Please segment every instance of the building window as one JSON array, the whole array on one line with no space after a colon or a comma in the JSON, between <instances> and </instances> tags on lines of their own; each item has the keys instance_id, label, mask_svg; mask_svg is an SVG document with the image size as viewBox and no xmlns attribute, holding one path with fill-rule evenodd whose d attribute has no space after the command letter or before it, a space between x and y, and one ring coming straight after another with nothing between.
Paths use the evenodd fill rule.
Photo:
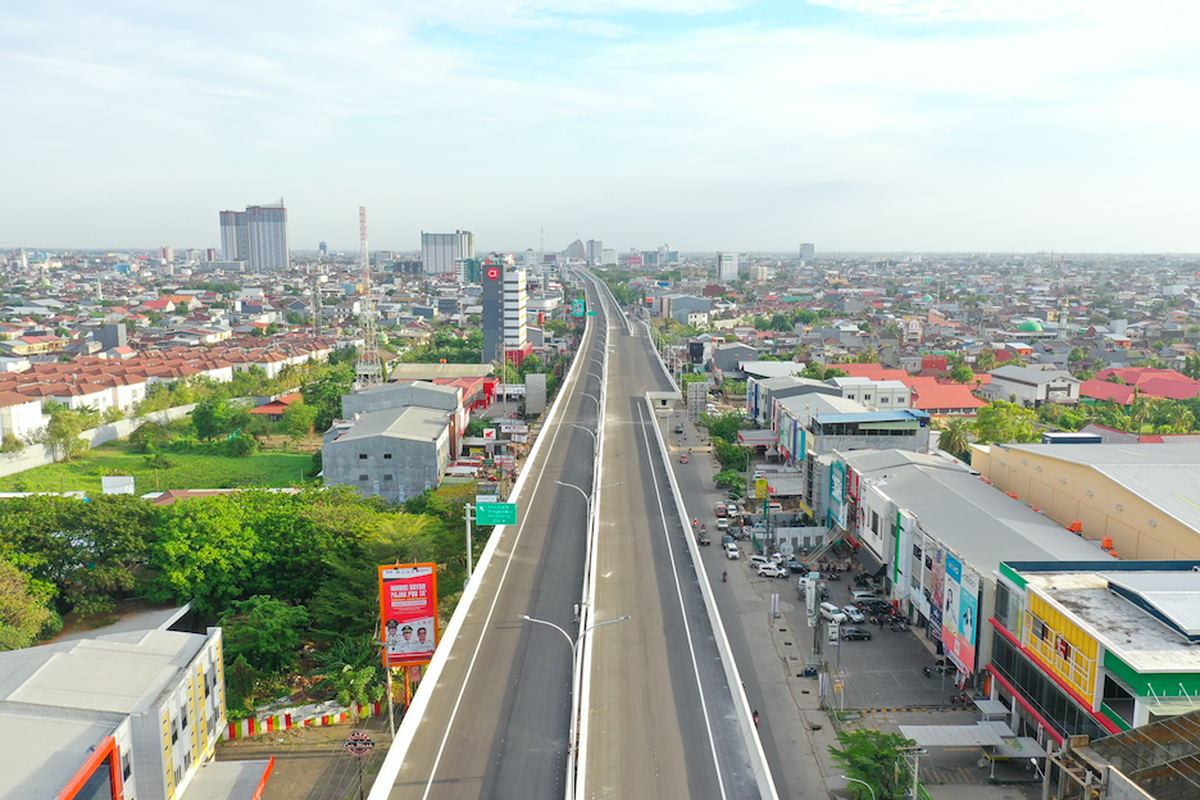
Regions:
<instances>
[{"instance_id":1,"label":"building window","mask_svg":"<svg viewBox=\"0 0 1200 800\"><path fill-rule=\"evenodd\" d=\"M361 482L365 482L369 480L369 476L366 474L360 474L359 477L359 481Z\"/></svg>"},{"instance_id":2,"label":"building window","mask_svg":"<svg viewBox=\"0 0 1200 800\"><path fill-rule=\"evenodd\" d=\"M367 454L359 454L358 456L359 460L365 460L368 458Z\"/></svg>"},{"instance_id":3,"label":"building window","mask_svg":"<svg viewBox=\"0 0 1200 800\"><path fill-rule=\"evenodd\" d=\"M390 481L394 479L392 474L385 474L383 477L384 481Z\"/></svg>"},{"instance_id":4,"label":"building window","mask_svg":"<svg viewBox=\"0 0 1200 800\"><path fill-rule=\"evenodd\" d=\"M393 456L392 455L391 453L385 453L382 457L386 460L391 460Z\"/></svg>"}]
</instances>

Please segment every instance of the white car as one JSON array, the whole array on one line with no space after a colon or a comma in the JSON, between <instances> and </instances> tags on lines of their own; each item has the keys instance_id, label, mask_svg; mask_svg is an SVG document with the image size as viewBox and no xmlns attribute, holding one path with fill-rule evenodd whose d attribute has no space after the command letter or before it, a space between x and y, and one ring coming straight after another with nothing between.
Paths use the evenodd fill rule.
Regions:
<instances>
[{"instance_id":1,"label":"white car","mask_svg":"<svg viewBox=\"0 0 1200 800\"><path fill-rule=\"evenodd\" d=\"M777 578L784 578L789 574L787 570L783 569L776 565L768 563L759 565L757 569L757 573L760 577Z\"/></svg>"},{"instance_id":2,"label":"white car","mask_svg":"<svg viewBox=\"0 0 1200 800\"><path fill-rule=\"evenodd\" d=\"M728 518L723 517L717 519L716 526L717 530L723 531L728 530L730 526Z\"/></svg>"},{"instance_id":3,"label":"white car","mask_svg":"<svg viewBox=\"0 0 1200 800\"><path fill-rule=\"evenodd\" d=\"M835 604L828 602L822 602L819 607L820 615L827 620L839 624L846 621L846 616Z\"/></svg>"},{"instance_id":4,"label":"white car","mask_svg":"<svg viewBox=\"0 0 1200 800\"><path fill-rule=\"evenodd\" d=\"M865 621L865 616L855 605L847 605L842 608L842 611L852 623L861 623Z\"/></svg>"},{"instance_id":5,"label":"white car","mask_svg":"<svg viewBox=\"0 0 1200 800\"><path fill-rule=\"evenodd\" d=\"M736 544L731 542L725 545L725 551L727 558L734 560L740 558L740 552Z\"/></svg>"},{"instance_id":6,"label":"white car","mask_svg":"<svg viewBox=\"0 0 1200 800\"><path fill-rule=\"evenodd\" d=\"M766 555L751 555L748 559L752 566L754 565L761 566L770 564L774 564Z\"/></svg>"}]
</instances>

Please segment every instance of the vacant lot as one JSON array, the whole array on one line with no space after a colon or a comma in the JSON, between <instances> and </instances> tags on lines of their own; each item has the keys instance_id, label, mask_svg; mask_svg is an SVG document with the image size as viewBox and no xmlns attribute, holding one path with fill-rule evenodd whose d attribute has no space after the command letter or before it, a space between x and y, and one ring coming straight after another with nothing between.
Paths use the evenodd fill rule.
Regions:
<instances>
[{"instance_id":1,"label":"vacant lot","mask_svg":"<svg viewBox=\"0 0 1200 800\"><path fill-rule=\"evenodd\" d=\"M135 477L135 492L139 494L172 489L228 488L242 486L284 487L302 483L312 464L312 453L291 453L269 451L242 458L164 453L157 459L157 468L127 442L114 442L95 449L85 456L67 463L56 463L0 479L0 492L27 492L34 491L57 492L74 491L101 492L101 476L129 475Z\"/></svg>"}]
</instances>

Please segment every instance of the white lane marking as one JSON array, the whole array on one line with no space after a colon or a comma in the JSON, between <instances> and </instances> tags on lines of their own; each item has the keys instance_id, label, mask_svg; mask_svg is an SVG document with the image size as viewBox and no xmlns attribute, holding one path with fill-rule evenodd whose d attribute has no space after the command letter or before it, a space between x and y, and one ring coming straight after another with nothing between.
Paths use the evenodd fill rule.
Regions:
<instances>
[{"instance_id":1,"label":"white lane marking","mask_svg":"<svg viewBox=\"0 0 1200 800\"><path fill-rule=\"evenodd\" d=\"M701 706L715 772L717 776L722 799L728 796L718 757L709 713L699 674L696 649L687 612L684 606L679 574L668 524L657 472L648 433L644 410L638 405L638 415L653 477L653 484L663 526L664 539L668 548L677 597L684 624L692 666Z\"/></svg>"}]
</instances>

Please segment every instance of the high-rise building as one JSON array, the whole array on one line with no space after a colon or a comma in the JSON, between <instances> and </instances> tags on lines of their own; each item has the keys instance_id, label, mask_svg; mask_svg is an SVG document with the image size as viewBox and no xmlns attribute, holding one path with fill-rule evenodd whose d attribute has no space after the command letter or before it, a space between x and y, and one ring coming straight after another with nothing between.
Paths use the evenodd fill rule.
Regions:
<instances>
[{"instance_id":1,"label":"high-rise building","mask_svg":"<svg viewBox=\"0 0 1200 800\"><path fill-rule=\"evenodd\" d=\"M716 280L720 282L727 282L736 280L738 276L738 257L736 253L729 253L717 252L717 269Z\"/></svg>"},{"instance_id":2,"label":"high-rise building","mask_svg":"<svg viewBox=\"0 0 1200 800\"><path fill-rule=\"evenodd\" d=\"M589 266L597 266L602 263L603 255L603 246L601 240L588 240L586 247L586 260Z\"/></svg>"},{"instance_id":3,"label":"high-rise building","mask_svg":"<svg viewBox=\"0 0 1200 800\"><path fill-rule=\"evenodd\" d=\"M481 326L483 334L482 359L484 363L507 358L510 351L522 351L526 345L527 322L527 306L526 273L522 270L493 263L483 264Z\"/></svg>"},{"instance_id":4,"label":"high-rise building","mask_svg":"<svg viewBox=\"0 0 1200 800\"><path fill-rule=\"evenodd\" d=\"M246 214L248 238L248 267L253 272L286 271L290 265L290 251L287 224L287 211L281 200L277 205L247 207Z\"/></svg>"},{"instance_id":5,"label":"high-rise building","mask_svg":"<svg viewBox=\"0 0 1200 800\"><path fill-rule=\"evenodd\" d=\"M225 262L246 261L251 272L284 271L290 266L290 252L287 223L287 211L281 199L278 204L259 206L248 206L245 212L227 211L220 212L220 221L222 252Z\"/></svg>"},{"instance_id":6,"label":"high-rise building","mask_svg":"<svg viewBox=\"0 0 1200 800\"><path fill-rule=\"evenodd\" d=\"M813 259L815 252L815 245L812 243L802 243L800 249L800 257L806 261Z\"/></svg>"},{"instance_id":7,"label":"high-rise building","mask_svg":"<svg viewBox=\"0 0 1200 800\"><path fill-rule=\"evenodd\" d=\"M219 213L221 236L221 246L223 259L228 262L245 261L248 257L248 237L246 225L246 212L222 211Z\"/></svg>"},{"instance_id":8,"label":"high-rise building","mask_svg":"<svg viewBox=\"0 0 1200 800\"><path fill-rule=\"evenodd\" d=\"M474 236L471 232L459 230L452 234L421 233L422 263L425 274L441 278L454 279L457 269L457 263L460 259L475 258Z\"/></svg>"},{"instance_id":9,"label":"high-rise building","mask_svg":"<svg viewBox=\"0 0 1200 800\"><path fill-rule=\"evenodd\" d=\"M319 252L321 258L326 258L328 255L328 251L327 244L324 240L319 243Z\"/></svg>"}]
</instances>

